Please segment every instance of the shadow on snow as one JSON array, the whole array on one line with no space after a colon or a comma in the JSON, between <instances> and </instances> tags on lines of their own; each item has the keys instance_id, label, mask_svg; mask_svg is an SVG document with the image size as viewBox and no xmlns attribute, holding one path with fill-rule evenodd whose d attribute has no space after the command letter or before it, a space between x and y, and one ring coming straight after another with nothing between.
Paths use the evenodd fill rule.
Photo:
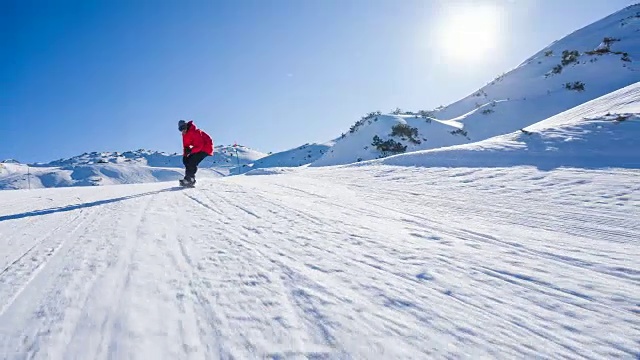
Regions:
<instances>
[{"instance_id":1,"label":"shadow on snow","mask_svg":"<svg viewBox=\"0 0 640 360\"><path fill-rule=\"evenodd\" d=\"M0 222L3 221L38 216L61 212L66 212L70 211L113 203L156 194L172 191L177 191L185 189L179 186L166 189L148 192L109 199L101 200L79 204L65 206L40 210L36 210L22 213L0 216Z\"/></svg>"}]
</instances>

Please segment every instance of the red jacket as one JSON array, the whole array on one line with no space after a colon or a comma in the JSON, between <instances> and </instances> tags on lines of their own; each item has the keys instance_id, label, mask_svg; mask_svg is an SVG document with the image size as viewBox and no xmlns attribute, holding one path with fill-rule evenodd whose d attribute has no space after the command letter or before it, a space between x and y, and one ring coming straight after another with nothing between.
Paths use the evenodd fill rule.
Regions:
<instances>
[{"instance_id":1,"label":"red jacket","mask_svg":"<svg viewBox=\"0 0 640 360\"><path fill-rule=\"evenodd\" d=\"M191 147L190 153L193 154L200 152L204 152L211 156L213 155L213 142L210 136L205 132L197 128L193 121L188 121L188 128L187 132L182 135L183 139L183 147L184 155L187 155L187 148Z\"/></svg>"}]
</instances>

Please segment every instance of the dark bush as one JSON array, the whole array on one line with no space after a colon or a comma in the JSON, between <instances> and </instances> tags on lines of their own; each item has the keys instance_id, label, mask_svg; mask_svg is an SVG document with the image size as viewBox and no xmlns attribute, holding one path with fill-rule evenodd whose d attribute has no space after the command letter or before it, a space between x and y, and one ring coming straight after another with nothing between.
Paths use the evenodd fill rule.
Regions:
<instances>
[{"instance_id":1,"label":"dark bush","mask_svg":"<svg viewBox=\"0 0 640 360\"><path fill-rule=\"evenodd\" d=\"M410 141L417 144L421 142L415 138L418 136L418 129L410 126L406 124L397 124L392 127L392 133L389 135L392 136L406 137Z\"/></svg>"},{"instance_id":2,"label":"dark bush","mask_svg":"<svg viewBox=\"0 0 640 360\"><path fill-rule=\"evenodd\" d=\"M379 110L375 112L371 112L367 114L364 116L353 125L350 128L349 132L352 133L356 132L357 130L367 122L371 123L371 120L376 121L377 121L377 116L382 114Z\"/></svg>"},{"instance_id":3,"label":"dark bush","mask_svg":"<svg viewBox=\"0 0 640 360\"><path fill-rule=\"evenodd\" d=\"M585 52L585 54L590 55L601 55L606 54L611 52L609 48L601 48L594 50Z\"/></svg>"},{"instance_id":4,"label":"dark bush","mask_svg":"<svg viewBox=\"0 0 640 360\"><path fill-rule=\"evenodd\" d=\"M384 141L378 136L377 135L373 137L372 145L376 147L380 151L384 154L393 154L402 153L406 151L407 146L403 145L402 144L391 139Z\"/></svg>"},{"instance_id":5,"label":"dark bush","mask_svg":"<svg viewBox=\"0 0 640 360\"><path fill-rule=\"evenodd\" d=\"M577 81L573 83L567 83L564 85L566 89L580 92L585 90L585 85L584 83L580 81Z\"/></svg>"},{"instance_id":6,"label":"dark bush","mask_svg":"<svg viewBox=\"0 0 640 360\"><path fill-rule=\"evenodd\" d=\"M578 51L577 50L567 51L569 50L564 50L562 54L562 58L561 63L564 67L572 63L577 62L577 60L580 55Z\"/></svg>"},{"instance_id":7,"label":"dark bush","mask_svg":"<svg viewBox=\"0 0 640 360\"><path fill-rule=\"evenodd\" d=\"M468 133L465 130L461 129L456 129L456 130L449 132L453 135L462 135L466 137L467 137Z\"/></svg>"},{"instance_id":8,"label":"dark bush","mask_svg":"<svg viewBox=\"0 0 640 360\"><path fill-rule=\"evenodd\" d=\"M616 42L618 42L621 40L618 38L605 37L603 40L603 42L608 48L612 43Z\"/></svg>"}]
</instances>

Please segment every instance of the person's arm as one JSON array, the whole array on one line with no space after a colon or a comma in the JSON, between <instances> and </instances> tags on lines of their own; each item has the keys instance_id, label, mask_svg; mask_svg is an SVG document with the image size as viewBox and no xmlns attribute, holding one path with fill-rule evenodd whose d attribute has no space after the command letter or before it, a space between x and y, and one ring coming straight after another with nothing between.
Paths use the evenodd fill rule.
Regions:
<instances>
[{"instance_id":1,"label":"person's arm","mask_svg":"<svg viewBox=\"0 0 640 360\"><path fill-rule=\"evenodd\" d=\"M189 136L183 136L183 157L186 157L190 155L191 149L191 141Z\"/></svg>"}]
</instances>

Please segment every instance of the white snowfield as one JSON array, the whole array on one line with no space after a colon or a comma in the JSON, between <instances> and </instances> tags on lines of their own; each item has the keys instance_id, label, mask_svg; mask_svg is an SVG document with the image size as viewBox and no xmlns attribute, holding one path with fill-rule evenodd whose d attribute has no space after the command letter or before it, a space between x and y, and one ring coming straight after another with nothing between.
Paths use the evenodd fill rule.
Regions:
<instances>
[{"instance_id":1,"label":"white snowfield","mask_svg":"<svg viewBox=\"0 0 640 360\"><path fill-rule=\"evenodd\" d=\"M530 167L494 168L420 168L377 165L357 168L308 168L275 175L228 177L201 181L196 189L179 189L168 183L7 191L0 193L0 359L280 359L315 358L350 359L539 358L638 359L640 343L640 171L619 169L598 170L566 169L543 171Z\"/></svg>"}]
</instances>

